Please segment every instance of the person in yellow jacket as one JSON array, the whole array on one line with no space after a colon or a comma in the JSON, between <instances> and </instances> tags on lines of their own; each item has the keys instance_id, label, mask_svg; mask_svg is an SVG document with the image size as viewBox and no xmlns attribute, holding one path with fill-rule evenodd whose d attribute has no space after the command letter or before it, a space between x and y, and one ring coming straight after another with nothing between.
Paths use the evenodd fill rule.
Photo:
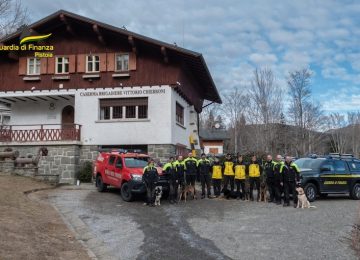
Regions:
<instances>
[{"instance_id":1,"label":"person in yellow jacket","mask_svg":"<svg viewBox=\"0 0 360 260\"><path fill-rule=\"evenodd\" d=\"M236 193L238 201L241 197L243 201L244 199L245 201L245 190L246 170L246 166L243 160L243 156L241 155L239 155L236 162L234 167L235 173L235 174ZM240 190L240 186L241 188L241 193Z\"/></svg>"},{"instance_id":2,"label":"person in yellow jacket","mask_svg":"<svg viewBox=\"0 0 360 260\"><path fill-rule=\"evenodd\" d=\"M222 173L222 167L220 163L219 158L216 157L212 166L211 165L212 180L214 192L214 194L216 198L220 196L221 191Z\"/></svg>"},{"instance_id":3,"label":"person in yellow jacket","mask_svg":"<svg viewBox=\"0 0 360 260\"><path fill-rule=\"evenodd\" d=\"M253 192L254 186L256 186L257 192L257 200L259 203L260 197L260 179L262 171L262 168L260 164L257 159L256 155L253 155L250 162L248 170L249 171L250 189L250 200L253 201L254 201Z\"/></svg>"},{"instance_id":4,"label":"person in yellow jacket","mask_svg":"<svg viewBox=\"0 0 360 260\"><path fill-rule=\"evenodd\" d=\"M234 190L234 163L230 154L228 153L223 164L223 168L224 182L223 191L228 190L228 185L230 182L230 194L233 194Z\"/></svg>"}]
</instances>

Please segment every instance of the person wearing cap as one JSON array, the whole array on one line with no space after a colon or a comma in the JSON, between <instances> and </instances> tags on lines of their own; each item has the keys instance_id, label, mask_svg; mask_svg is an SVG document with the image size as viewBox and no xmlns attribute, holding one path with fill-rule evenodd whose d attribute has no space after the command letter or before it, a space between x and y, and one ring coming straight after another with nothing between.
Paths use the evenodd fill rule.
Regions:
<instances>
[{"instance_id":1,"label":"person wearing cap","mask_svg":"<svg viewBox=\"0 0 360 260\"><path fill-rule=\"evenodd\" d=\"M281 196L282 192L281 179L282 176L281 175L280 170L283 164L284 164L283 159L281 155L277 155L275 158L274 173L274 179L275 197L275 201L277 205L281 205Z\"/></svg>"},{"instance_id":2,"label":"person wearing cap","mask_svg":"<svg viewBox=\"0 0 360 260\"><path fill-rule=\"evenodd\" d=\"M253 191L254 187L255 186L257 190L257 200L259 203L260 197L260 180L262 169L261 165L260 164L257 159L256 155L253 155L251 159L251 161L248 168L249 168L249 172L250 190L250 200L253 201L254 201Z\"/></svg>"},{"instance_id":3,"label":"person wearing cap","mask_svg":"<svg viewBox=\"0 0 360 260\"><path fill-rule=\"evenodd\" d=\"M174 164L174 157L170 157L168 162L164 165L163 170L165 174L168 178L169 186L169 202L172 204L177 202L177 190L178 184L177 186L178 180L177 175L176 168Z\"/></svg>"},{"instance_id":4,"label":"person wearing cap","mask_svg":"<svg viewBox=\"0 0 360 260\"><path fill-rule=\"evenodd\" d=\"M218 157L215 157L213 165L211 166L212 180L214 192L214 194L216 198L220 196L221 192L222 173L222 166Z\"/></svg>"},{"instance_id":5,"label":"person wearing cap","mask_svg":"<svg viewBox=\"0 0 360 260\"><path fill-rule=\"evenodd\" d=\"M234 163L233 163L231 155L228 153L223 164L224 185L223 189L224 191L228 189L228 185L230 182L230 193L233 194L234 190Z\"/></svg>"},{"instance_id":6,"label":"person wearing cap","mask_svg":"<svg viewBox=\"0 0 360 260\"><path fill-rule=\"evenodd\" d=\"M186 184L189 185L193 186L195 192L195 184L197 173L197 160L193 155L191 152L187 155L189 156L184 160L184 166L185 164L184 170L185 168L185 174Z\"/></svg>"},{"instance_id":7,"label":"person wearing cap","mask_svg":"<svg viewBox=\"0 0 360 260\"><path fill-rule=\"evenodd\" d=\"M239 155L237 159L234 167L235 171L235 177L236 191L237 199L243 198L241 199L245 200L245 190L246 170L246 166L243 160L243 156L241 155ZM240 190L240 186L241 188L241 193Z\"/></svg>"},{"instance_id":8,"label":"person wearing cap","mask_svg":"<svg viewBox=\"0 0 360 260\"><path fill-rule=\"evenodd\" d=\"M197 165L198 170L200 177L201 184L202 190L202 194L201 198L204 199L205 197L205 187L206 185L206 189L208 198L211 198L211 179L210 175L211 165L210 161L207 159L205 154L203 152L201 155L201 159L198 160Z\"/></svg>"},{"instance_id":9,"label":"person wearing cap","mask_svg":"<svg viewBox=\"0 0 360 260\"><path fill-rule=\"evenodd\" d=\"M281 180L281 185L283 185L284 191L284 207L289 206L290 206L290 193L292 193L293 200L294 204L293 206L296 207L297 205L297 199L296 184L301 181L300 180L300 171L297 165L293 162L292 161L292 157L286 155L285 162L280 168Z\"/></svg>"},{"instance_id":10,"label":"person wearing cap","mask_svg":"<svg viewBox=\"0 0 360 260\"><path fill-rule=\"evenodd\" d=\"M159 180L159 176L156 168L153 159L149 159L148 164L145 168L144 166L142 180L144 183L146 188L147 196L147 201L146 205L153 206L154 206L155 198L155 189L156 185Z\"/></svg>"}]
</instances>

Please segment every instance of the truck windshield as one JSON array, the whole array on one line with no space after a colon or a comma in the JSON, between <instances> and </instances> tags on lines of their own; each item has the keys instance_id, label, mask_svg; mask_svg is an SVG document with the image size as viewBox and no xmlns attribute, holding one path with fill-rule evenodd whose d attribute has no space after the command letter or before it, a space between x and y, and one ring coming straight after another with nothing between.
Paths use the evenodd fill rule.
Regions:
<instances>
[{"instance_id":1,"label":"truck windshield","mask_svg":"<svg viewBox=\"0 0 360 260\"><path fill-rule=\"evenodd\" d=\"M133 157L135 158L130 157L128 158L124 158L125 164L127 168L143 168L147 165L148 157Z\"/></svg>"},{"instance_id":2,"label":"truck windshield","mask_svg":"<svg viewBox=\"0 0 360 260\"><path fill-rule=\"evenodd\" d=\"M300 169L301 170L309 169L314 170L318 170L320 166L324 161L323 159L316 159L306 158L302 158L297 160L296 159L295 163Z\"/></svg>"}]
</instances>

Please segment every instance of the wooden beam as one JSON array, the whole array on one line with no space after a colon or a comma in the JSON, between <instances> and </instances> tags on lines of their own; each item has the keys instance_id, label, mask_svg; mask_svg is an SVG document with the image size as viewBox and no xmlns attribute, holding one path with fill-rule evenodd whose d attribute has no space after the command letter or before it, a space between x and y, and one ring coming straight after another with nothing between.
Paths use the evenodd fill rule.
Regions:
<instances>
[{"instance_id":1,"label":"wooden beam","mask_svg":"<svg viewBox=\"0 0 360 260\"><path fill-rule=\"evenodd\" d=\"M60 20L66 25L66 29L70 34L75 35L75 34L70 23L64 14L60 14Z\"/></svg>"},{"instance_id":2,"label":"wooden beam","mask_svg":"<svg viewBox=\"0 0 360 260\"><path fill-rule=\"evenodd\" d=\"M27 101L18 97L14 97L14 99L19 100L23 102L25 102Z\"/></svg>"},{"instance_id":3,"label":"wooden beam","mask_svg":"<svg viewBox=\"0 0 360 260\"><path fill-rule=\"evenodd\" d=\"M38 101L34 99L29 97L25 97L26 99L36 102Z\"/></svg>"},{"instance_id":4,"label":"wooden beam","mask_svg":"<svg viewBox=\"0 0 360 260\"><path fill-rule=\"evenodd\" d=\"M8 53L8 57L13 60L19 60L19 56L17 52L13 51L11 51Z\"/></svg>"},{"instance_id":5,"label":"wooden beam","mask_svg":"<svg viewBox=\"0 0 360 260\"><path fill-rule=\"evenodd\" d=\"M34 97L43 101L50 101L46 99L38 96L36 96Z\"/></svg>"},{"instance_id":6,"label":"wooden beam","mask_svg":"<svg viewBox=\"0 0 360 260\"><path fill-rule=\"evenodd\" d=\"M66 100L70 100L69 99L63 96L57 96L59 97Z\"/></svg>"},{"instance_id":7,"label":"wooden beam","mask_svg":"<svg viewBox=\"0 0 360 260\"><path fill-rule=\"evenodd\" d=\"M5 101L4 100L0 98L0 103L5 103L3 104L11 105L11 102Z\"/></svg>"},{"instance_id":8,"label":"wooden beam","mask_svg":"<svg viewBox=\"0 0 360 260\"><path fill-rule=\"evenodd\" d=\"M97 35L98 40L103 44L106 45L104 38L102 34L98 25L97 24L93 24L93 29L94 31Z\"/></svg>"},{"instance_id":9,"label":"wooden beam","mask_svg":"<svg viewBox=\"0 0 360 260\"><path fill-rule=\"evenodd\" d=\"M13 100L12 99L6 98L3 97L2 99L15 103L17 102Z\"/></svg>"},{"instance_id":10,"label":"wooden beam","mask_svg":"<svg viewBox=\"0 0 360 260\"><path fill-rule=\"evenodd\" d=\"M56 101L57 101L59 100L51 96L45 96L48 98L52 99Z\"/></svg>"},{"instance_id":11,"label":"wooden beam","mask_svg":"<svg viewBox=\"0 0 360 260\"><path fill-rule=\"evenodd\" d=\"M164 62L167 63L169 62L167 51L165 47L163 46L161 46L161 52L164 58Z\"/></svg>"},{"instance_id":12,"label":"wooden beam","mask_svg":"<svg viewBox=\"0 0 360 260\"><path fill-rule=\"evenodd\" d=\"M136 54L137 54L137 50L135 42L133 37L132 36L128 36L128 41L132 48L132 52Z\"/></svg>"}]
</instances>

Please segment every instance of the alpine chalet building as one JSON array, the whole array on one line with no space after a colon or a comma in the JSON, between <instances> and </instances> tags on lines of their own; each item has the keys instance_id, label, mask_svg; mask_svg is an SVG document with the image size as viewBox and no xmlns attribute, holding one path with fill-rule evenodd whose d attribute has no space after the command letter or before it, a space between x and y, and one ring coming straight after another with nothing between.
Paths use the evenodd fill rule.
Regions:
<instances>
[{"instance_id":1,"label":"alpine chalet building","mask_svg":"<svg viewBox=\"0 0 360 260\"><path fill-rule=\"evenodd\" d=\"M58 181L72 183L82 162L94 160L101 149L137 149L163 161L170 155L185 154L193 148L200 149L198 114L202 111L204 100L221 103L218 92L204 60L201 54L153 39L65 11L61 10L0 40L0 118L7 118L0 123L0 151L9 148L19 151L21 156L36 155L40 147L46 147L49 152L47 156L40 159L38 175L58 176Z\"/></svg>"}]
</instances>

